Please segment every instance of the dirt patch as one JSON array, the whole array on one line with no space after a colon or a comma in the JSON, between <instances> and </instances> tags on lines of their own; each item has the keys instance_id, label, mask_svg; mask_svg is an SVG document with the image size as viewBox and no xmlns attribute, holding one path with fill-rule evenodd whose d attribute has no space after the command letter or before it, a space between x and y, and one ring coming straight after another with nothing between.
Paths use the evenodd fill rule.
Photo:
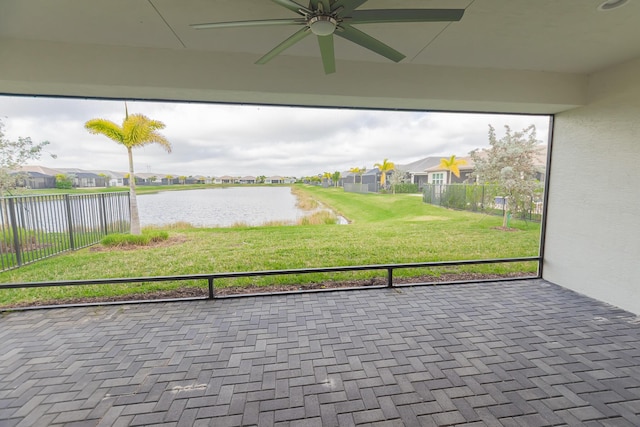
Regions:
<instances>
[{"instance_id":1,"label":"dirt patch","mask_svg":"<svg viewBox=\"0 0 640 427\"><path fill-rule=\"evenodd\" d=\"M160 241L151 242L146 245L135 245L131 244L115 246L104 246L100 244L90 247L89 250L91 252L103 252L120 251L137 250L151 248L166 247L184 243L188 240L185 235L177 234L172 234L168 239Z\"/></svg>"},{"instance_id":2,"label":"dirt patch","mask_svg":"<svg viewBox=\"0 0 640 427\"><path fill-rule=\"evenodd\" d=\"M27 242L20 242L20 250L23 252L27 252L32 251L39 250L51 247L51 244L38 243L34 237L31 241ZM9 244L4 242L0 242L0 253L16 253L15 247L13 243Z\"/></svg>"},{"instance_id":3,"label":"dirt patch","mask_svg":"<svg viewBox=\"0 0 640 427\"><path fill-rule=\"evenodd\" d=\"M205 288L193 287L186 287L170 290L164 290L145 293L105 297L70 298L45 301L16 303L9 307L14 308L19 308L41 306L50 306L72 304L85 304L111 302L135 301L206 297L209 291ZM388 283L385 277L380 278L318 283L313 284L297 285L253 286L215 288L215 296L249 295L263 293L272 293L315 290L378 286L384 286ZM398 278L394 281L394 285L432 283L470 282L486 280L527 277L536 277L534 273L483 274L478 273L454 273L437 276L420 276L408 278Z\"/></svg>"}]
</instances>

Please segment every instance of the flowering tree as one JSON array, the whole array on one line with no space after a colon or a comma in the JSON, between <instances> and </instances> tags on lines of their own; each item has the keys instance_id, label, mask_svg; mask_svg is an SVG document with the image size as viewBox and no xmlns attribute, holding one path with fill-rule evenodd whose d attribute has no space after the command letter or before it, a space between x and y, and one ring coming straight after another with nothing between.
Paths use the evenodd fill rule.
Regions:
<instances>
[{"instance_id":1,"label":"flowering tree","mask_svg":"<svg viewBox=\"0 0 640 427\"><path fill-rule=\"evenodd\" d=\"M4 138L4 124L0 118L0 197L11 193L24 183L27 177L25 173L21 173L19 169L31 160L37 160L40 158L45 146L50 143L46 141L38 143L34 143L30 137L19 137L17 141L11 141Z\"/></svg>"},{"instance_id":2,"label":"flowering tree","mask_svg":"<svg viewBox=\"0 0 640 427\"><path fill-rule=\"evenodd\" d=\"M494 128L489 124L489 138L490 148L481 151L475 150L470 153L475 165L475 172L480 183L496 184L505 197L505 204L503 222L503 227L507 227L507 221L509 213L523 207L533 197L535 190L539 188L540 184L536 177L537 172L534 159L540 147L540 142L536 137L536 129L533 124L519 132L513 132L509 126L505 126L505 134L502 138L498 139Z\"/></svg>"}]
</instances>

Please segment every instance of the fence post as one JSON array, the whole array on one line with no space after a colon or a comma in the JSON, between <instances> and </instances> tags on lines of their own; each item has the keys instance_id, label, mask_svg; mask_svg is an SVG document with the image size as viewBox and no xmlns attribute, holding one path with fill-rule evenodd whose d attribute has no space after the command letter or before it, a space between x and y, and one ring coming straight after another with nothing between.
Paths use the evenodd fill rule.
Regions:
<instances>
[{"instance_id":1,"label":"fence post","mask_svg":"<svg viewBox=\"0 0 640 427\"><path fill-rule=\"evenodd\" d=\"M387 282L387 287L393 287L393 268L388 268L387 271L387 275L388 275L387 279L388 283Z\"/></svg>"},{"instance_id":2,"label":"fence post","mask_svg":"<svg viewBox=\"0 0 640 427\"><path fill-rule=\"evenodd\" d=\"M103 234L106 236L108 233L107 226L106 211L105 194L101 192L100 196L101 204L101 218L102 222Z\"/></svg>"},{"instance_id":3,"label":"fence post","mask_svg":"<svg viewBox=\"0 0 640 427\"><path fill-rule=\"evenodd\" d=\"M14 199L9 198L8 201L10 220L12 230L13 234L13 243L15 248L16 260L18 267L22 265L22 250L20 246L19 231L17 223L17 218L15 208L15 204Z\"/></svg>"},{"instance_id":4,"label":"fence post","mask_svg":"<svg viewBox=\"0 0 640 427\"><path fill-rule=\"evenodd\" d=\"M208 298L210 299L214 299L215 295L214 290L214 279L213 277L209 277L208 280L208 287L209 293Z\"/></svg>"},{"instance_id":5,"label":"fence post","mask_svg":"<svg viewBox=\"0 0 640 427\"><path fill-rule=\"evenodd\" d=\"M70 202L70 198L68 194L65 194L64 197L66 208L69 237L70 247L71 250L75 250L75 246L73 229L73 225L72 212Z\"/></svg>"}]
</instances>

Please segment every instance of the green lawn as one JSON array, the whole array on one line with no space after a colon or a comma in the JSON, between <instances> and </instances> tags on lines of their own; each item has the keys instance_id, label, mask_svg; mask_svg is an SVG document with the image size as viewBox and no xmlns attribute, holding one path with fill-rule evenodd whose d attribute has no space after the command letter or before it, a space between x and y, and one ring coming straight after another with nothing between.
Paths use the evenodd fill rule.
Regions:
<instances>
[{"instance_id":1,"label":"green lawn","mask_svg":"<svg viewBox=\"0 0 640 427\"><path fill-rule=\"evenodd\" d=\"M394 195L345 193L342 189L297 186L351 221L350 225L326 225L169 229L171 243L137 250L98 250L91 248L61 255L0 274L0 283L127 277L161 276L218 272L249 271L356 265L537 256L540 237L540 224L513 221L512 226L519 230L506 232L495 228L501 225L501 218L472 213L453 211L425 204L419 196L402 194ZM169 283L0 290L0 306L20 302L94 295L114 295L185 286L206 286L204 281L197 283L175 282ZM295 284L380 277L384 272L369 272L274 276L216 280L216 286ZM449 268L445 271L490 273L535 272L537 264L530 262ZM398 278L427 274L440 275L445 269L409 269L396 271L393 277Z\"/></svg>"}]
</instances>

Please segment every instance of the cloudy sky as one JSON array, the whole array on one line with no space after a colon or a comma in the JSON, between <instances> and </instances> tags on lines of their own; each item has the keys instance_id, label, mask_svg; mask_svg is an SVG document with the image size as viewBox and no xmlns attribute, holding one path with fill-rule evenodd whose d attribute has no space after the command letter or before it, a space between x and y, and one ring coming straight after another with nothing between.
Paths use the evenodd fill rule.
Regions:
<instances>
[{"instance_id":1,"label":"cloudy sky","mask_svg":"<svg viewBox=\"0 0 640 427\"><path fill-rule=\"evenodd\" d=\"M142 114L165 123L166 127L162 132L172 144L174 150L169 154L156 144L134 150L135 171L156 174L221 176L262 175L307 176L325 172L345 171L353 167L373 168L373 164L386 158L397 164L406 164L428 156L466 156L471 150L488 146L487 132L489 123L500 132L506 124L516 131L535 123L539 139L546 143L548 128L548 116L530 116L361 110L201 104L140 102L128 101L129 112ZM0 118L5 126L5 138L31 137L36 142L49 141L48 151L57 155L55 159L46 153L37 164L49 167L128 171L126 149L103 136L89 134L84 128L84 123L91 118L105 118L121 124L124 114L124 102L118 101L0 96Z\"/></svg>"}]
</instances>

